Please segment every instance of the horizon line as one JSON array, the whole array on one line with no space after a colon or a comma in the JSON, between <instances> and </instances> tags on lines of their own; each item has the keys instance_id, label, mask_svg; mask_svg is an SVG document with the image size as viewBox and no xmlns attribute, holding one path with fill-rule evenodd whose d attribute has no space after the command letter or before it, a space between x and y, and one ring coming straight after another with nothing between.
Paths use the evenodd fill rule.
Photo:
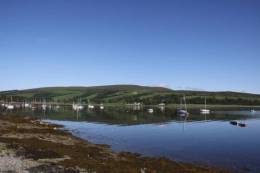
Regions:
<instances>
[{"instance_id":1,"label":"horizon line","mask_svg":"<svg viewBox=\"0 0 260 173\"><path fill-rule=\"evenodd\" d=\"M257 93L245 91L225 90L214 90L196 89L192 89L192 87L176 87L179 88L184 88L182 89L175 89L171 87L156 85L150 85L132 84L107 84L103 85L56 85L48 86L36 87L26 88L16 89L4 90L0 90L0 94L1 92L16 91L32 90L35 89L52 88L68 88L72 87L85 88L96 87L113 86L133 86L148 87L152 87L163 88L168 89L174 91L186 91L203 92L229 92L240 93L249 94L260 95L260 93ZM188 89L185 89L186 88Z\"/></svg>"}]
</instances>

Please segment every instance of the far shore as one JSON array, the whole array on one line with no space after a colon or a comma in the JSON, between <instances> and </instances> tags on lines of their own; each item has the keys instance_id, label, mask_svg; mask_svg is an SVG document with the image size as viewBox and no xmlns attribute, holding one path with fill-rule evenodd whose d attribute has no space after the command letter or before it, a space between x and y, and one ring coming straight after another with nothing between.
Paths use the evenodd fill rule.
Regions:
<instances>
[{"instance_id":1,"label":"far shore","mask_svg":"<svg viewBox=\"0 0 260 173\"><path fill-rule=\"evenodd\" d=\"M260 105L231 105L225 104L227 105L219 104L209 104L208 103L207 108L213 108L211 109L220 108L242 108L251 109L255 108L256 109L260 109ZM187 108L190 109L198 109L203 108L206 106L203 104L187 104ZM125 107L126 104L120 103L105 103L104 106L111 107ZM180 106L180 104L166 104L165 107L171 109L179 108ZM158 107L158 105L144 105L144 107Z\"/></svg>"}]
</instances>

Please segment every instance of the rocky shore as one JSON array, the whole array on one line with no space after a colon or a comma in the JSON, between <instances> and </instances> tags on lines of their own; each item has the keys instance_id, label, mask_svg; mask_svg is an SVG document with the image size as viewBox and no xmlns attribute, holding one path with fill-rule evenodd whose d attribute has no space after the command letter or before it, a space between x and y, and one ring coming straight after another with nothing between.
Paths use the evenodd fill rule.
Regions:
<instances>
[{"instance_id":1,"label":"rocky shore","mask_svg":"<svg viewBox=\"0 0 260 173\"><path fill-rule=\"evenodd\" d=\"M229 171L218 168L210 167L202 165L196 165L172 161L164 158L158 158L144 157L136 154L125 152L116 153L111 150L109 146L105 145L97 145L82 140L72 135L60 126L46 123L40 120L25 116L9 116L0 114L0 172L16 173L80 173L78 172L87 173L160 173L224 173Z\"/></svg>"}]
</instances>

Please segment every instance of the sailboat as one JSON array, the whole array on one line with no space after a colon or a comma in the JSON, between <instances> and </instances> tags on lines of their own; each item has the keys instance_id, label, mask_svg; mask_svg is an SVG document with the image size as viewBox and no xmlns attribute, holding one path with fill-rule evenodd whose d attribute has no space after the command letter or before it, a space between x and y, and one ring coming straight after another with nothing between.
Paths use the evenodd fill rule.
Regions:
<instances>
[{"instance_id":1,"label":"sailboat","mask_svg":"<svg viewBox=\"0 0 260 173\"><path fill-rule=\"evenodd\" d=\"M30 106L31 105L27 102L24 102L23 107L25 108L29 108Z\"/></svg>"},{"instance_id":2,"label":"sailboat","mask_svg":"<svg viewBox=\"0 0 260 173\"><path fill-rule=\"evenodd\" d=\"M42 106L41 104L42 110L44 110L44 112L47 108L46 100L44 99Z\"/></svg>"},{"instance_id":3,"label":"sailboat","mask_svg":"<svg viewBox=\"0 0 260 173\"><path fill-rule=\"evenodd\" d=\"M189 115L189 114L187 110L186 100L185 96L181 99L180 104L180 108L177 109L177 114L181 116L185 116ZM183 106L182 101L183 99L184 103L184 107L185 109L182 108L182 104Z\"/></svg>"},{"instance_id":4,"label":"sailboat","mask_svg":"<svg viewBox=\"0 0 260 173\"><path fill-rule=\"evenodd\" d=\"M8 104L6 104L6 108L9 110L13 110L14 109L14 105L12 104L13 100L12 99L12 95L11 98L11 102Z\"/></svg>"},{"instance_id":5,"label":"sailboat","mask_svg":"<svg viewBox=\"0 0 260 173\"><path fill-rule=\"evenodd\" d=\"M200 113L203 114L209 114L210 112L209 108L208 110L207 107L206 96L205 98L205 105L204 109L200 109Z\"/></svg>"},{"instance_id":6,"label":"sailboat","mask_svg":"<svg viewBox=\"0 0 260 173\"><path fill-rule=\"evenodd\" d=\"M74 103L74 101L72 107L74 111L79 111L84 109L84 107L81 103L81 99L80 98L77 104Z\"/></svg>"},{"instance_id":7,"label":"sailboat","mask_svg":"<svg viewBox=\"0 0 260 173\"><path fill-rule=\"evenodd\" d=\"M91 110L95 108L95 106L93 104L92 105L88 99L88 109Z\"/></svg>"},{"instance_id":8,"label":"sailboat","mask_svg":"<svg viewBox=\"0 0 260 173\"><path fill-rule=\"evenodd\" d=\"M253 109L249 111L253 114L257 112Z\"/></svg>"},{"instance_id":9,"label":"sailboat","mask_svg":"<svg viewBox=\"0 0 260 173\"><path fill-rule=\"evenodd\" d=\"M36 99L34 98L32 103L31 106L32 111L34 111L36 108L35 104L36 106Z\"/></svg>"},{"instance_id":10,"label":"sailboat","mask_svg":"<svg viewBox=\"0 0 260 173\"><path fill-rule=\"evenodd\" d=\"M100 110L104 110L104 106L101 102L100 106Z\"/></svg>"},{"instance_id":11,"label":"sailboat","mask_svg":"<svg viewBox=\"0 0 260 173\"><path fill-rule=\"evenodd\" d=\"M149 108L148 111L148 113L152 114L153 112L154 114L154 110L151 108Z\"/></svg>"}]
</instances>

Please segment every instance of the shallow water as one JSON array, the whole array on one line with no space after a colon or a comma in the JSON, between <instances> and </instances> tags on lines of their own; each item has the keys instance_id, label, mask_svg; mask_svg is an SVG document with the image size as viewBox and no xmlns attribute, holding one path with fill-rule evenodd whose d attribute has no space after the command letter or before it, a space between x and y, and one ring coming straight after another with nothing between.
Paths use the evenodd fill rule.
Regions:
<instances>
[{"instance_id":1,"label":"shallow water","mask_svg":"<svg viewBox=\"0 0 260 173\"><path fill-rule=\"evenodd\" d=\"M64 111L30 112L24 112L26 113L46 119L50 122L63 125L75 135L94 143L107 144L111 145L112 149L116 151L128 151L140 153L149 156L160 156L187 162L198 162L204 164L208 164L227 167L238 170L243 170L247 172L260 172L260 140L259 136L260 132L260 110L252 114L249 110L221 111L215 111L209 115L201 115L195 112L188 117L180 117L169 111L164 113L156 112L152 114L133 112L114 111L102 112L82 112L78 114L71 111L64 110ZM234 120L247 126L243 127L229 123ZM16 112L16 114L21 114L21 112Z\"/></svg>"}]
</instances>

